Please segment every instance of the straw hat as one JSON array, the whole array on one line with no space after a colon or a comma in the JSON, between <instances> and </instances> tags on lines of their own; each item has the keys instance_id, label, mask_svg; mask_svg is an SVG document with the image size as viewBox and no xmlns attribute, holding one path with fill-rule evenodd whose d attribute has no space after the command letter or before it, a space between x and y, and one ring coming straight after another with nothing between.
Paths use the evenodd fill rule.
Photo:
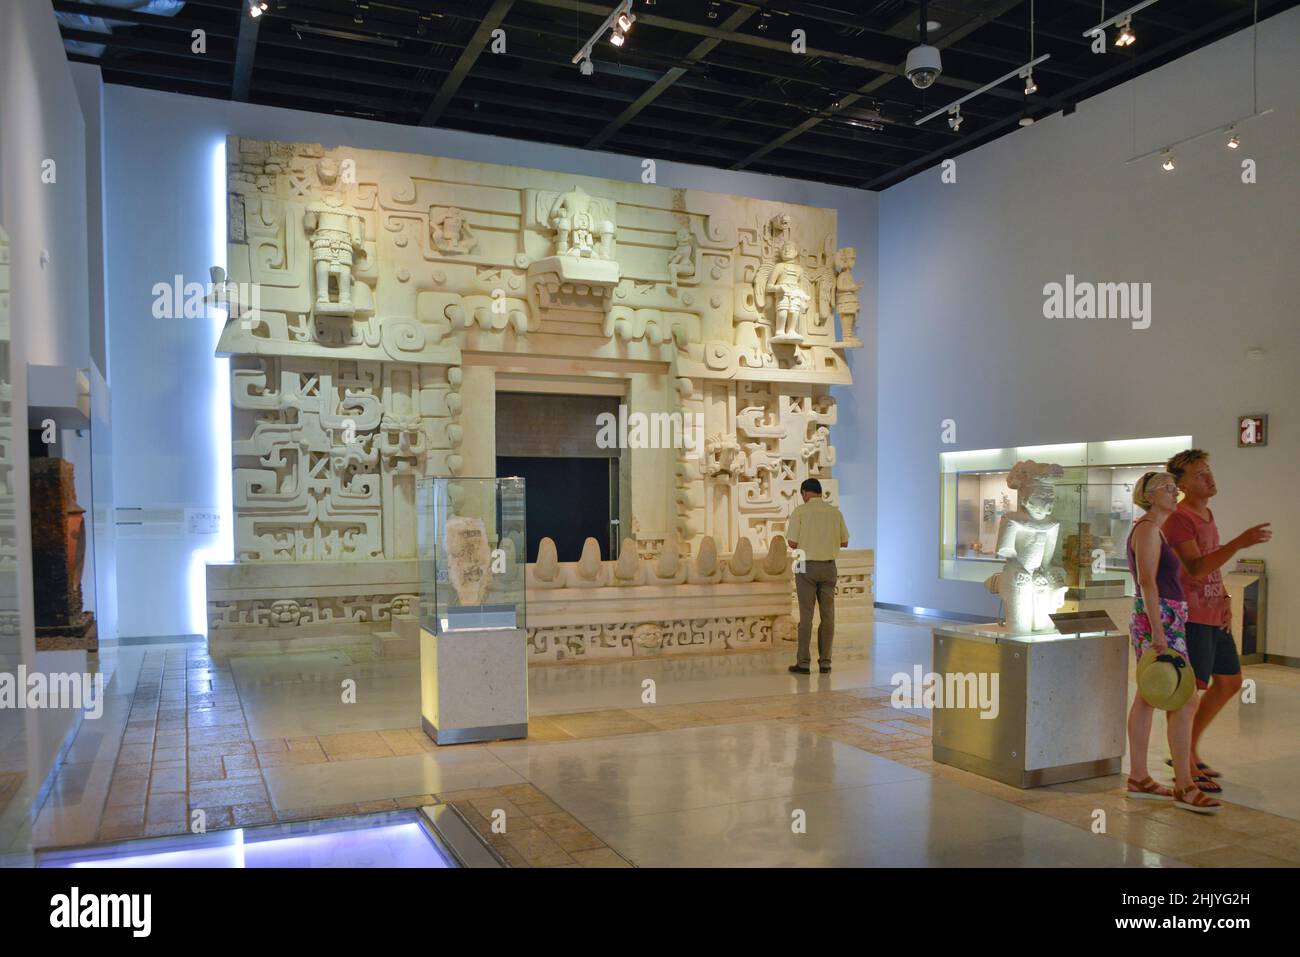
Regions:
<instances>
[{"instance_id":1,"label":"straw hat","mask_svg":"<svg viewBox=\"0 0 1300 957\"><path fill-rule=\"evenodd\" d=\"M1136 683L1142 697L1153 707L1167 711L1177 711L1188 701L1195 689L1195 680L1192 668L1186 657L1172 647L1168 647L1158 652L1152 645L1139 661L1136 668Z\"/></svg>"}]
</instances>

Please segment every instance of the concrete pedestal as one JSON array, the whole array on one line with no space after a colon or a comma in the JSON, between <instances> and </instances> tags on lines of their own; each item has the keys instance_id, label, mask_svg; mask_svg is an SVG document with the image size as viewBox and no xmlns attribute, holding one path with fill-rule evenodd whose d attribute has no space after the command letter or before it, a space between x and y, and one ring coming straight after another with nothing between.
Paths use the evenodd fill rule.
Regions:
<instances>
[{"instance_id":1,"label":"concrete pedestal","mask_svg":"<svg viewBox=\"0 0 1300 957\"><path fill-rule=\"evenodd\" d=\"M435 635L424 628L420 632L422 728L437 744L444 745L527 737L528 723L526 637L523 629L479 629Z\"/></svg>"},{"instance_id":2,"label":"concrete pedestal","mask_svg":"<svg viewBox=\"0 0 1300 957\"><path fill-rule=\"evenodd\" d=\"M1062 635L1057 632L1011 637L998 625L935 628L933 634L933 671L943 680L946 675L998 675L998 705L995 718L982 717L979 709L936 706L932 714L934 760L1023 788L1028 788L1118 773L1125 748L1129 638L1119 631L1093 636Z\"/></svg>"}]
</instances>

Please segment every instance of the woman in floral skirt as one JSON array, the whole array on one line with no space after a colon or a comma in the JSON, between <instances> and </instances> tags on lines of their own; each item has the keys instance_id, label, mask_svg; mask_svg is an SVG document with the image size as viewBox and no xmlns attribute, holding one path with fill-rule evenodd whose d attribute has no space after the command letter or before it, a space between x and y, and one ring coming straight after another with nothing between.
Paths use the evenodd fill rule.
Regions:
<instances>
[{"instance_id":1,"label":"woman in floral skirt","mask_svg":"<svg viewBox=\"0 0 1300 957\"><path fill-rule=\"evenodd\" d=\"M1164 472L1149 472L1134 485L1133 502L1146 513L1134 524L1127 543L1128 564L1137 586L1130 626L1131 639L1138 661L1147 653L1159 654L1169 648L1187 658L1185 635L1188 606L1178 578L1180 561L1159 528L1177 507L1178 490L1174 476ZM1176 776L1173 791L1152 780L1148 767L1148 749L1154 709L1138 691L1129 712L1130 776L1127 781L1127 795L1135 799L1173 801L1177 806L1199 813L1215 813L1222 805L1199 790L1190 776L1191 728L1196 706L1195 695L1178 710L1166 712L1168 740Z\"/></svg>"}]
</instances>

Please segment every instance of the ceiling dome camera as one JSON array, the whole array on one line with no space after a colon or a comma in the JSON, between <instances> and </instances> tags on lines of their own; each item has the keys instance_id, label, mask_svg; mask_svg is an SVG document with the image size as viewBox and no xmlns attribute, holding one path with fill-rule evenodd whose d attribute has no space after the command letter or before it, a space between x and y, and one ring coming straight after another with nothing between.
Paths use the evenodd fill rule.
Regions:
<instances>
[{"instance_id":1,"label":"ceiling dome camera","mask_svg":"<svg viewBox=\"0 0 1300 957\"><path fill-rule=\"evenodd\" d=\"M905 74L917 89L926 89L932 86L942 72L940 51L933 46L922 44L910 49L906 61Z\"/></svg>"}]
</instances>

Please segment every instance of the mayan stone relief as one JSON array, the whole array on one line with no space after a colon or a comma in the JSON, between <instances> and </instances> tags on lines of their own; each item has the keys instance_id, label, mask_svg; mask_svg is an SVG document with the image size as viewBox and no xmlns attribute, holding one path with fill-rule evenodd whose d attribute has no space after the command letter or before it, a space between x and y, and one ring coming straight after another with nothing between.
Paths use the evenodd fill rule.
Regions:
<instances>
[{"instance_id":1,"label":"mayan stone relief","mask_svg":"<svg viewBox=\"0 0 1300 957\"><path fill-rule=\"evenodd\" d=\"M620 379L632 411L680 414L704 425L702 448L631 448L632 545L637 556L653 562L667 549L692 557L705 545L728 557L739 547L765 553L781 534L803 478L817 476L835 499L832 386L851 384L845 349L854 345L859 285L852 279L853 250L836 248L836 211L507 166L351 148L230 138L228 142L227 272L213 299L229 310L217 353L231 357L235 566L212 566L210 624L215 630L241 623L279 627L335 615L316 595L283 593L298 577L274 571L308 563L391 563L392 571L368 576L363 604L402 602L413 588L406 564L416 559L415 480L423 476L494 476L495 375L501 371Z\"/></svg>"}]
</instances>

